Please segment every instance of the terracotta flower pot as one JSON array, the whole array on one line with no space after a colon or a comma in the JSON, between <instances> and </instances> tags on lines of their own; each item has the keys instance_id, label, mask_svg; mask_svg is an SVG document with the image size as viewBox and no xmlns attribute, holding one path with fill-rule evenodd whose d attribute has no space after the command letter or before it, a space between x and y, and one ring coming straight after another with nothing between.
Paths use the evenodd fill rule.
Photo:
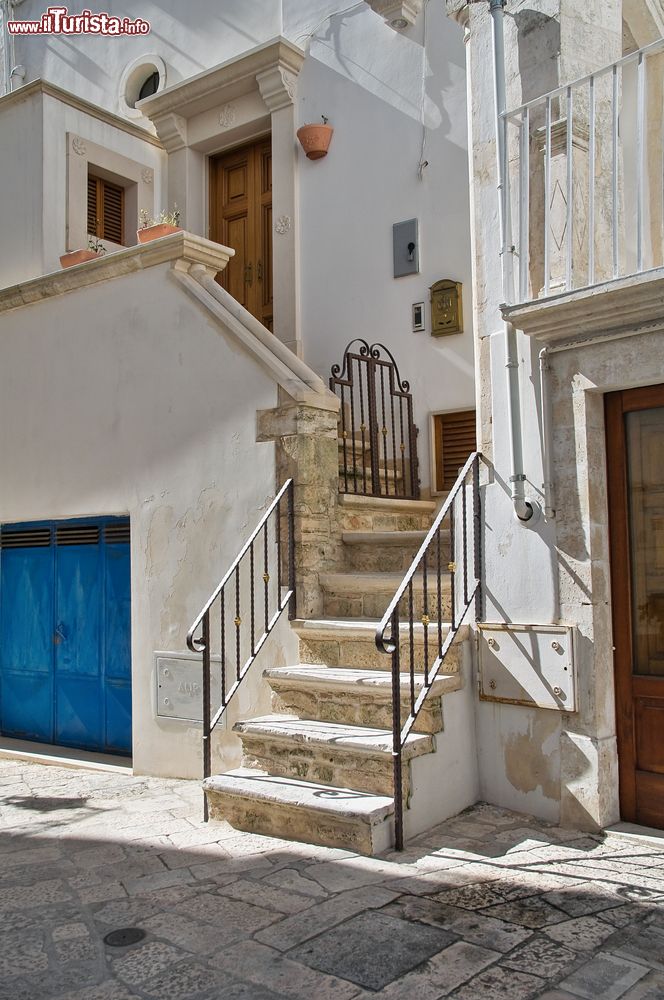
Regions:
<instances>
[{"instance_id":1,"label":"terracotta flower pot","mask_svg":"<svg viewBox=\"0 0 664 1000\"><path fill-rule=\"evenodd\" d=\"M87 249L79 249L60 256L60 264L63 269L94 259L102 255L93 250Z\"/></svg>"},{"instance_id":2,"label":"terracotta flower pot","mask_svg":"<svg viewBox=\"0 0 664 1000\"><path fill-rule=\"evenodd\" d=\"M325 124L309 124L301 127L297 132L297 136L308 159L317 159L326 156L328 151L332 136L334 130L332 126Z\"/></svg>"},{"instance_id":3,"label":"terracotta flower pot","mask_svg":"<svg viewBox=\"0 0 664 1000\"><path fill-rule=\"evenodd\" d=\"M137 236L139 243L143 244L151 241L171 234L177 232L182 231L182 227L176 226L166 223L157 223L137 230Z\"/></svg>"}]
</instances>

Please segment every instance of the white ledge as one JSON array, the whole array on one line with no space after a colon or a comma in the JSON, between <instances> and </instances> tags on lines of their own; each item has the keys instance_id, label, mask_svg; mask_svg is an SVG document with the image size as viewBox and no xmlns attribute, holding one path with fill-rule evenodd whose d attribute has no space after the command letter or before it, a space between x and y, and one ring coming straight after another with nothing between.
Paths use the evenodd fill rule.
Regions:
<instances>
[{"instance_id":1,"label":"white ledge","mask_svg":"<svg viewBox=\"0 0 664 1000\"><path fill-rule=\"evenodd\" d=\"M146 127L142 127L80 97L42 79L37 79L8 93L0 98L0 112L9 107L27 99L36 94L48 96L59 101L107 124L161 149L165 148L160 139L151 131L147 130L149 126L146 119Z\"/></svg>"},{"instance_id":2,"label":"white ledge","mask_svg":"<svg viewBox=\"0 0 664 1000\"><path fill-rule=\"evenodd\" d=\"M28 280L0 290L0 313L115 278L168 262L183 262L185 271L194 264L202 265L213 275L222 270L236 251L185 231L181 231L153 241L124 249L75 266Z\"/></svg>"},{"instance_id":3,"label":"white ledge","mask_svg":"<svg viewBox=\"0 0 664 1000\"><path fill-rule=\"evenodd\" d=\"M581 341L600 334L625 332L648 325L659 327L664 326L662 307L664 300L664 266L639 274L613 280L576 291L557 294L546 298L509 306L501 306L503 317L519 330L545 343Z\"/></svg>"}]
</instances>

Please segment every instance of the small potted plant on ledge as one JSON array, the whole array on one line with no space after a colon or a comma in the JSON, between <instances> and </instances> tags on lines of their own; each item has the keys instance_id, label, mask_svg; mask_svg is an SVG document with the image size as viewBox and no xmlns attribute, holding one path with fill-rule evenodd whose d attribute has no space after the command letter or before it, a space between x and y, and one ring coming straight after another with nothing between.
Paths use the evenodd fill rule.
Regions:
<instances>
[{"instance_id":1,"label":"small potted plant on ledge","mask_svg":"<svg viewBox=\"0 0 664 1000\"><path fill-rule=\"evenodd\" d=\"M106 252L106 248L102 242L96 237L90 237L88 240L88 247L69 252L59 257L62 269L80 264L104 255Z\"/></svg>"},{"instance_id":2,"label":"small potted plant on ledge","mask_svg":"<svg viewBox=\"0 0 664 1000\"><path fill-rule=\"evenodd\" d=\"M333 132L333 127L329 125L327 117L322 115L322 124L306 124L299 128L297 132L297 136L308 159L318 159L327 155Z\"/></svg>"},{"instance_id":3,"label":"small potted plant on ledge","mask_svg":"<svg viewBox=\"0 0 664 1000\"><path fill-rule=\"evenodd\" d=\"M157 219L152 218L144 208L140 212L139 219L140 227L137 231L137 236L139 243L144 243L181 231L179 224L180 218L180 212L175 204L172 212L162 211Z\"/></svg>"}]
</instances>

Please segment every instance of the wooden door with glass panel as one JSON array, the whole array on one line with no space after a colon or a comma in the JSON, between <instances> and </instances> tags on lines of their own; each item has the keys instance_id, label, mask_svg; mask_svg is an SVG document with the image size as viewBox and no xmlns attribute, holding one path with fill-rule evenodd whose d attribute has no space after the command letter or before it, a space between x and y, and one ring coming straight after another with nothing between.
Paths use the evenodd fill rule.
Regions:
<instances>
[{"instance_id":1,"label":"wooden door with glass panel","mask_svg":"<svg viewBox=\"0 0 664 1000\"><path fill-rule=\"evenodd\" d=\"M616 699L621 815L624 820L664 829L664 385L615 392L606 397L606 418Z\"/></svg>"},{"instance_id":2,"label":"wooden door with glass panel","mask_svg":"<svg viewBox=\"0 0 664 1000\"><path fill-rule=\"evenodd\" d=\"M273 314L272 270L272 201L271 142L270 137L210 159L210 239L235 249L235 255L218 277L220 284L267 328L272 330Z\"/></svg>"}]
</instances>

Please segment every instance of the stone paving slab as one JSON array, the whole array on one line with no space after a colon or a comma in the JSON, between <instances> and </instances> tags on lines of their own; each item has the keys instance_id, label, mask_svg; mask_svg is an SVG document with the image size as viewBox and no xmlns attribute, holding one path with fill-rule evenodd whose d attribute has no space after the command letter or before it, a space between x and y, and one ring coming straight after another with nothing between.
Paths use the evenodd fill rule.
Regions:
<instances>
[{"instance_id":1,"label":"stone paving slab","mask_svg":"<svg viewBox=\"0 0 664 1000\"><path fill-rule=\"evenodd\" d=\"M567 830L482 803L408 844L406 851L368 859L349 852L238 832L225 823L203 824L199 783L63 768L2 758L0 770L0 1000L370 1000L640 1000L664 1000L664 845ZM146 936L135 945L114 949L103 942L110 930L139 926Z\"/></svg>"}]
</instances>

